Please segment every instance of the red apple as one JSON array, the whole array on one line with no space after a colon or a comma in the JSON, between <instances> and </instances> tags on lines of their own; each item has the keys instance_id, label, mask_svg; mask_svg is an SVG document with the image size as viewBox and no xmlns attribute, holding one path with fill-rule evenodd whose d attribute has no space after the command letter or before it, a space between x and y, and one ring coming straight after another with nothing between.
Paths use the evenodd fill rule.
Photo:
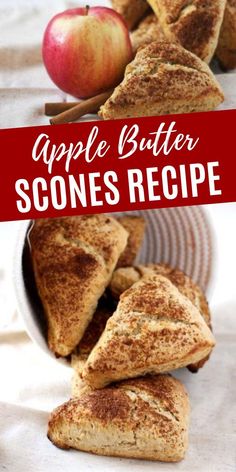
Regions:
<instances>
[{"instance_id":1,"label":"red apple","mask_svg":"<svg viewBox=\"0 0 236 472\"><path fill-rule=\"evenodd\" d=\"M85 98L93 96L117 85L122 79L125 68L132 58L132 48L127 28L121 16L111 8L101 7L85 7L67 10L53 17L47 27L44 35L42 51L44 63L48 73L55 84L63 91L79 98Z\"/></svg>"}]
</instances>

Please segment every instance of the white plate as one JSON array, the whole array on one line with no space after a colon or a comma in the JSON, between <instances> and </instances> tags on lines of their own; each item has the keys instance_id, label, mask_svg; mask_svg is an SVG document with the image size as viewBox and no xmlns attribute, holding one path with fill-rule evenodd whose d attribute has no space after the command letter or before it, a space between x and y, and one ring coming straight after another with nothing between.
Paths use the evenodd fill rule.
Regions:
<instances>
[{"instance_id":1,"label":"white plate","mask_svg":"<svg viewBox=\"0 0 236 472\"><path fill-rule=\"evenodd\" d=\"M138 263L161 262L167 263L182 270L201 286L210 300L214 281L213 276L215 269L214 265L216 260L215 241L208 215L202 207L183 207L175 208L127 212L127 214L140 215L146 219L146 227L145 236L141 250L137 260ZM24 321L26 329L29 335L41 348L47 354L54 358L47 345L42 310L32 283L32 275L27 264L28 260L26 238L30 222L24 220L20 227L15 254L13 280L16 296L18 310ZM58 361L65 363L62 359Z\"/></svg>"}]
</instances>

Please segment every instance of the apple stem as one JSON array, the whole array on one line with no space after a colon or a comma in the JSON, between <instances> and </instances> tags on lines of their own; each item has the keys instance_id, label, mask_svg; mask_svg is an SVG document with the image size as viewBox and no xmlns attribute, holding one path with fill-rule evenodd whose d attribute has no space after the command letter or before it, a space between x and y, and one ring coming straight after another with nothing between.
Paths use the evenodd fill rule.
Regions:
<instances>
[{"instance_id":1,"label":"apple stem","mask_svg":"<svg viewBox=\"0 0 236 472\"><path fill-rule=\"evenodd\" d=\"M85 14L87 17L89 10L90 6L88 5L86 5L85 10Z\"/></svg>"}]
</instances>

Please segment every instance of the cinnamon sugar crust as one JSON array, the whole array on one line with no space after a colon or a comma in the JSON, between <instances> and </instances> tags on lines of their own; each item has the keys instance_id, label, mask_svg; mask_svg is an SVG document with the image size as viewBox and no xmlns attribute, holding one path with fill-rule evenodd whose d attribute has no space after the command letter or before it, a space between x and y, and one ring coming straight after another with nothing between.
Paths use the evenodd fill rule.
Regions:
<instances>
[{"instance_id":1,"label":"cinnamon sugar crust","mask_svg":"<svg viewBox=\"0 0 236 472\"><path fill-rule=\"evenodd\" d=\"M177 287L179 291L191 301L201 313L208 326L211 327L211 317L208 303L204 294L200 287L188 276L182 271L173 268L167 264L155 264L151 263L146 265L139 265L132 267L128 267L116 269L113 274L109 287L114 298L118 299L123 292L129 288L143 276L152 273L165 276Z\"/></svg>"},{"instance_id":2,"label":"cinnamon sugar crust","mask_svg":"<svg viewBox=\"0 0 236 472\"><path fill-rule=\"evenodd\" d=\"M210 353L215 344L214 337L197 308L165 277L153 274L144 276L129 289L122 294L116 311L107 322L106 327L100 339L89 356L82 373L83 380L93 388L101 388L113 381L136 377L149 373L157 373L166 372L198 362Z\"/></svg>"},{"instance_id":3,"label":"cinnamon sugar crust","mask_svg":"<svg viewBox=\"0 0 236 472\"><path fill-rule=\"evenodd\" d=\"M141 20L136 29L132 31L131 36L131 41L134 53L135 51L136 53L138 49L142 48L155 41L165 40L164 32L158 19L154 13L151 13Z\"/></svg>"},{"instance_id":4,"label":"cinnamon sugar crust","mask_svg":"<svg viewBox=\"0 0 236 472\"><path fill-rule=\"evenodd\" d=\"M31 253L37 288L42 302L48 326L48 343L51 350L58 356L66 356L71 353L81 339L96 309L98 301L109 282L117 262L127 243L128 233L114 218L102 214L98 215L37 220L34 224L30 234Z\"/></svg>"},{"instance_id":5,"label":"cinnamon sugar crust","mask_svg":"<svg viewBox=\"0 0 236 472\"><path fill-rule=\"evenodd\" d=\"M57 446L63 448L73 448L98 454L105 455L175 462L183 459L188 445L189 403L188 395L183 385L170 375L158 375L160 376L140 378L134 380L124 381L101 390L93 391L88 389L80 391L77 398L73 399L54 410L49 419L48 434L49 439Z\"/></svg>"},{"instance_id":6,"label":"cinnamon sugar crust","mask_svg":"<svg viewBox=\"0 0 236 472\"><path fill-rule=\"evenodd\" d=\"M76 390L77 392L78 386L78 376L81 376L84 366L90 353L98 341L101 335L105 328L107 320L110 318L115 310L115 305L110 301L108 302L105 297L102 297L94 314L92 319L87 328L79 344L73 352L71 356L71 364L74 370L74 373L72 381L72 391Z\"/></svg>"},{"instance_id":7,"label":"cinnamon sugar crust","mask_svg":"<svg viewBox=\"0 0 236 472\"><path fill-rule=\"evenodd\" d=\"M138 51L135 58L126 68L124 80L116 88L111 96L101 108L99 114L105 119L111 119L144 116L161 115L172 113L180 113L202 111L210 111L217 107L224 99L223 93L217 81L207 65L194 55L180 46L165 41L160 42L153 42L146 47Z\"/></svg>"},{"instance_id":8,"label":"cinnamon sugar crust","mask_svg":"<svg viewBox=\"0 0 236 472\"><path fill-rule=\"evenodd\" d=\"M111 0L113 9L117 11L118 13L122 15L129 29L132 30L150 8L149 5L146 0Z\"/></svg>"}]
</instances>

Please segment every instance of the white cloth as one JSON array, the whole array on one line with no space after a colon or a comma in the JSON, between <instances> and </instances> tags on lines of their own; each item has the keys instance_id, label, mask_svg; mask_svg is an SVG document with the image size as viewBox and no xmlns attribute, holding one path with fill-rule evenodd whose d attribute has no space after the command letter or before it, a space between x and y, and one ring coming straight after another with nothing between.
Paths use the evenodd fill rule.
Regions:
<instances>
[{"instance_id":1,"label":"white cloth","mask_svg":"<svg viewBox=\"0 0 236 472\"><path fill-rule=\"evenodd\" d=\"M12 472L55 472L86 472L90 471L107 472L112 469L118 472L126 472L132 468L140 472L161 471L236 472L236 380L235 376L236 308L235 281L236 253L235 249L236 231L236 204L214 205L209 208L218 238L218 270L216 276L216 288L212 301L214 331L217 339L217 346L209 362L196 376L186 370L176 373L184 382L190 394L192 407L189 450L185 461L179 464L156 464L147 462L104 458L74 451L63 451L56 448L46 438L48 412L70 397L71 369L48 357L29 339L19 315L15 311L14 294L11 287L11 271L18 227L18 222L0 223L0 377L1 381L0 396L0 469ZM70 6L78 5L78 1L54 0L0 0L1 31L0 48L0 128L44 124L49 122L42 114L44 101L61 99L61 93L55 89L41 64L40 45L44 27L52 15ZM235 74L218 76L226 92L227 100L223 107L236 108Z\"/></svg>"}]
</instances>

